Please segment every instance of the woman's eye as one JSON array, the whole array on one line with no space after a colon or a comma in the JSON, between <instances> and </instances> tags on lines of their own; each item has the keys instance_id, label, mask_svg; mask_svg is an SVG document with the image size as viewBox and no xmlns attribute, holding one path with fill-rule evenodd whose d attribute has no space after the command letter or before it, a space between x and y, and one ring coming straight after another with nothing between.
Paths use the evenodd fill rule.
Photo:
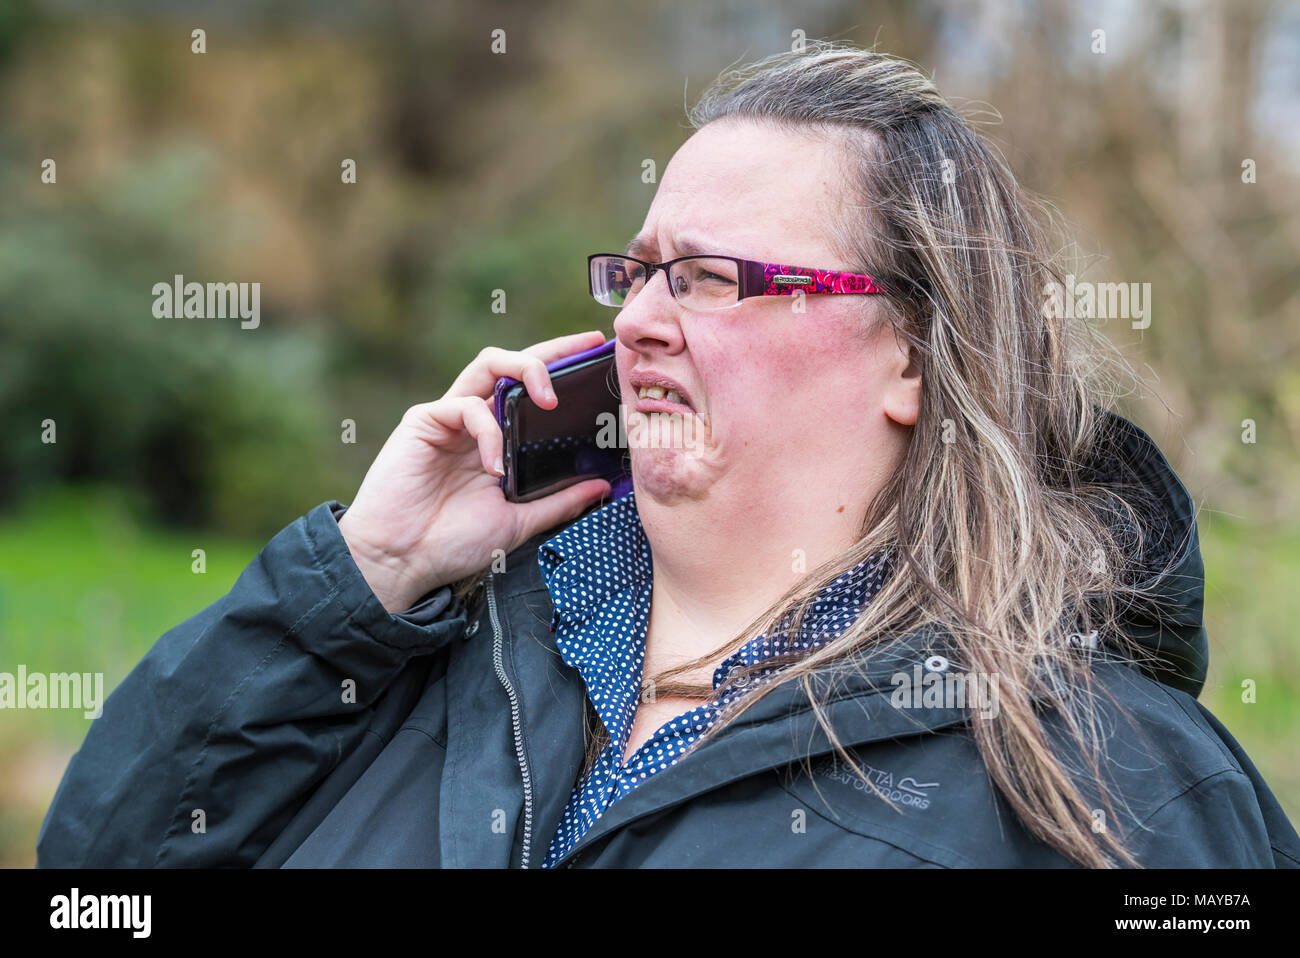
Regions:
<instances>
[{"instance_id":1,"label":"woman's eye","mask_svg":"<svg viewBox=\"0 0 1300 958\"><path fill-rule=\"evenodd\" d=\"M734 284L734 280L719 275L711 272L705 271L701 278L707 280L711 279L730 284Z\"/></svg>"}]
</instances>

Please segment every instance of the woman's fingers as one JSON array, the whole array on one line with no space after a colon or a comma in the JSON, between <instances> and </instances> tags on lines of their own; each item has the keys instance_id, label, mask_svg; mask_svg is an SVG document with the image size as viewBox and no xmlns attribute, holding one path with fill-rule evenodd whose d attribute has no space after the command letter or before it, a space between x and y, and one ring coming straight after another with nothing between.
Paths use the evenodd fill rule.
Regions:
<instances>
[{"instance_id":1,"label":"woman's fingers","mask_svg":"<svg viewBox=\"0 0 1300 958\"><path fill-rule=\"evenodd\" d=\"M466 430L476 441L481 461L485 470L493 476L503 476L503 437L501 429L486 401L480 399L466 397L464 407L463 420Z\"/></svg>"},{"instance_id":2,"label":"woman's fingers","mask_svg":"<svg viewBox=\"0 0 1300 958\"><path fill-rule=\"evenodd\" d=\"M454 381L444 398L475 396L486 399L492 395L497 380L503 377L511 377L523 381L531 399L543 408L552 408L555 404L546 365L558 359L600 345L605 341L604 334L597 330L557 338L539 343L519 351L510 351L495 347L485 347Z\"/></svg>"},{"instance_id":3,"label":"woman's fingers","mask_svg":"<svg viewBox=\"0 0 1300 958\"><path fill-rule=\"evenodd\" d=\"M521 523L524 529L523 542L540 532L551 528L576 517L586 508L609 494L611 490L610 483L603 479L589 479L565 488L542 498L517 505L523 517Z\"/></svg>"},{"instance_id":4,"label":"woman's fingers","mask_svg":"<svg viewBox=\"0 0 1300 958\"><path fill-rule=\"evenodd\" d=\"M446 446L458 436L468 435L475 441L484 470L494 475L501 475L496 465L503 455L503 441L500 427L485 399L475 396L454 397L410 407L403 421L435 446Z\"/></svg>"},{"instance_id":5,"label":"woman's fingers","mask_svg":"<svg viewBox=\"0 0 1300 958\"><path fill-rule=\"evenodd\" d=\"M486 472L497 477L502 476L503 437L501 429L487 402L480 397L466 396L419 405L408 410L405 419L408 425L428 435L430 425L443 436L469 435L475 442L481 465ZM589 479L534 501L515 505L524 513L523 523L532 530L526 537L576 516L585 508L610 492L610 483L603 479ZM446 440L432 440L436 445Z\"/></svg>"},{"instance_id":6,"label":"woman's fingers","mask_svg":"<svg viewBox=\"0 0 1300 958\"><path fill-rule=\"evenodd\" d=\"M437 446L460 434L469 434L476 442L484 470L493 475L502 475L503 441L499 425L489 404L497 379L511 377L523 381L533 401L543 408L553 408L556 402L546 367L547 363L605 343L604 334L597 330L554 338L515 352L488 346L462 371L442 399L414 406L407 410L404 420Z\"/></svg>"},{"instance_id":7,"label":"woman's fingers","mask_svg":"<svg viewBox=\"0 0 1300 958\"><path fill-rule=\"evenodd\" d=\"M597 329L575 334L569 334L526 347L523 352L534 355L548 363L568 355L601 345L605 342L605 334Z\"/></svg>"}]
</instances>

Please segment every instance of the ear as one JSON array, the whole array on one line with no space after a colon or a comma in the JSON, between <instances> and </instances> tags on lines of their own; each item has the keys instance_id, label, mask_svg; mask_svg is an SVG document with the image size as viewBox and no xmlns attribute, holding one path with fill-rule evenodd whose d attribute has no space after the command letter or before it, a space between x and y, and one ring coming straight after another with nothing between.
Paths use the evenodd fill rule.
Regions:
<instances>
[{"instance_id":1,"label":"ear","mask_svg":"<svg viewBox=\"0 0 1300 958\"><path fill-rule=\"evenodd\" d=\"M892 421L903 426L914 426L918 420L921 391L921 376L920 367L908 343L900 335L886 336L884 347L889 350L888 357L886 383L883 399L883 412Z\"/></svg>"}]
</instances>

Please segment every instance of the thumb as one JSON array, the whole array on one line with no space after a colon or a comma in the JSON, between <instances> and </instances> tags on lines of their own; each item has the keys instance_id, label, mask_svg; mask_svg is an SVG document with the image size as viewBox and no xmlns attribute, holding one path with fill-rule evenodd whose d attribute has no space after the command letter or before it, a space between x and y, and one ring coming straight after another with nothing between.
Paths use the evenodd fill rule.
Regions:
<instances>
[{"instance_id":1,"label":"thumb","mask_svg":"<svg viewBox=\"0 0 1300 958\"><path fill-rule=\"evenodd\" d=\"M597 478L583 481L531 502L519 504L522 514L523 541L538 533L561 524L578 516L588 507L609 495L611 488L609 481Z\"/></svg>"}]
</instances>

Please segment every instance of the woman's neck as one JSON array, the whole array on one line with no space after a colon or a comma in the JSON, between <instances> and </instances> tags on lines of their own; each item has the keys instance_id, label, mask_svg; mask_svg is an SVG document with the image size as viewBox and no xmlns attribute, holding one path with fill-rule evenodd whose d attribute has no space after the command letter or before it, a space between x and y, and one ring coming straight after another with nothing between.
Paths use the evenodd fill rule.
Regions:
<instances>
[{"instance_id":1,"label":"woman's neck","mask_svg":"<svg viewBox=\"0 0 1300 958\"><path fill-rule=\"evenodd\" d=\"M707 498L662 502L637 492L637 510L651 548L654 572L645 671L647 676L710 652L732 639L806 573L854 543L866 504L828 498L823 490L797 495L729 497L717 488ZM702 671L681 678L707 682L710 674Z\"/></svg>"}]
</instances>

